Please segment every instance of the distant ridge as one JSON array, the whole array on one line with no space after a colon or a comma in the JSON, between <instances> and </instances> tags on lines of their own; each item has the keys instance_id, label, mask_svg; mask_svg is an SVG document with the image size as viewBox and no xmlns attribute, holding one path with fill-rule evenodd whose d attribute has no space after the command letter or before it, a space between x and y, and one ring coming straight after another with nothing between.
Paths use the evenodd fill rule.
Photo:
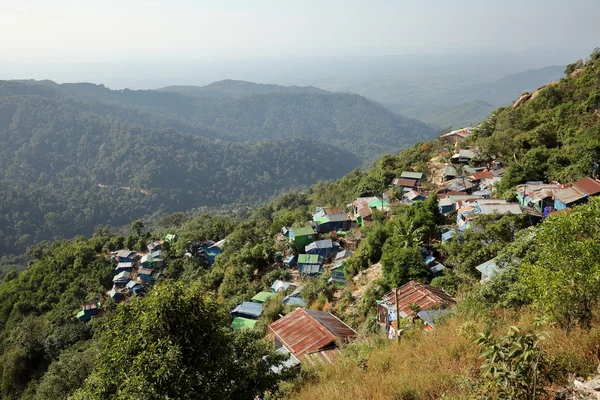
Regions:
<instances>
[{"instance_id":1,"label":"distant ridge","mask_svg":"<svg viewBox=\"0 0 600 400\"><path fill-rule=\"evenodd\" d=\"M273 84L265 84L236 80L227 79L215 82L205 86L191 86L187 85L179 86L170 86L159 89L157 91L166 92L179 93L185 95L195 97L217 97L221 98L232 97L242 97L252 95L274 93L303 94L324 94L330 92L311 86L304 87L298 86L284 86Z\"/></svg>"}]
</instances>

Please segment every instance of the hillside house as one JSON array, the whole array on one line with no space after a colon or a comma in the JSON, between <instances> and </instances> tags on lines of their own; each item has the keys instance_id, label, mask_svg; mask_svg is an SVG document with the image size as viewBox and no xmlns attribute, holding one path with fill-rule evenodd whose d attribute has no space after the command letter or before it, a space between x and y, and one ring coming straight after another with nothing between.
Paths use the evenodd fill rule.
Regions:
<instances>
[{"instance_id":1,"label":"hillside house","mask_svg":"<svg viewBox=\"0 0 600 400\"><path fill-rule=\"evenodd\" d=\"M271 286L271 291L273 292L277 292L281 291L286 292L290 286L296 286L289 282L282 281L280 280L276 280Z\"/></svg>"},{"instance_id":2,"label":"hillside house","mask_svg":"<svg viewBox=\"0 0 600 400\"><path fill-rule=\"evenodd\" d=\"M574 187L564 188L553 192L554 196L554 209L558 211L578 205L588 201L588 195L579 191L579 190Z\"/></svg>"},{"instance_id":3,"label":"hillside house","mask_svg":"<svg viewBox=\"0 0 600 400\"><path fill-rule=\"evenodd\" d=\"M345 213L338 207L316 207L316 211L313 215L313 219L323 217L327 215L332 215L341 214Z\"/></svg>"},{"instance_id":4,"label":"hillside house","mask_svg":"<svg viewBox=\"0 0 600 400\"><path fill-rule=\"evenodd\" d=\"M131 293L135 295L139 295L144 294L145 290L142 284L134 280L130 280L127 284L126 286L130 291Z\"/></svg>"},{"instance_id":5,"label":"hillside house","mask_svg":"<svg viewBox=\"0 0 600 400\"><path fill-rule=\"evenodd\" d=\"M355 217L356 221L359 226L370 225L372 222L372 214L374 209L382 211L389 211L389 203L383 199L374 196L372 197L368 197L358 198L351 204L354 217Z\"/></svg>"},{"instance_id":6,"label":"hillside house","mask_svg":"<svg viewBox=\"0 0 600 400\"><path fill-rule=\"evenodd\" d=\"M397 320L396 309L400 318L414 318L418 312L433 309L442 309L451 307L456 304L456 301L442 289L414 281L411 281L406 284L393 290L385 295L377 307L377 321L380 325L385 327L387 333L390 327L397 329ZM396 298L398 304L396 305Z\"/></svg>"},{"instance_id":7,"label":"hillside house","mask_svg":"<svg viewBox=\"0 0 600 400\"><path fill-rule=\"evenodd\" d=\"M479 265L475 268L481 273L480 283L484 283L490 280L500 269L496 263L494 259L492 259Z\"/></svg>"},{"instance_id":8,"label":"hillside house","mask_svg":"<svg viewBox=\"0 0 600 400\"><path fill-rule=\"evenodd\" d=\"M131 272L127 271L122 271L113 277L113 284L117 286L121 286L125 285L129 282L131 274Z\"/></svg>"},{"instance_id":9,"label":"hillside house","mask_svg":"<svg viewBox=\"0 0 600 400\"><path fill-rule=\"evenodd\" d=\"M303 286L298 286L292 293L285 297L282 303L285 305L301 307L306 307L307 305L305 301L301 298L301 292L303 288Z\"/></svg>"},{"instance_id":10,"label":"hillside house","mask_svg":"<svg viewBox=\"0 0 600 400\"><path fill-rule=\"evenodd\" d=\"M87 303L82 305L82 309L77 314L77 318L82 322L87 322L93 317L91 316L97 315L99 307L99 303L91 302L92 303Z\"/></svg>"},{"instance_id":11,"label":"hillside house","mask_svg":"<svg viewBox=\"0 0 600 400\"><path fill-rule=\"evenodd\" d=\"M113 301L118 303L124 299L124 295L122 289L119 289L115 287L113 287L108 293L109 296Z\"/></svg>"},{"instance_id":12,"label":"hillside house","mask_svg":"<svg viewBox=\"0 0 600 400\"><path fill-rule=\"evenodd\" d=\"M215 259L218 255L222 253L224 245L225 245L227 239L223 239L209 246L205 251L208 258L209 265L215 264L214 263Z\"/></svg>"},{"instance_id":13,"label":"hillside house","mask_svg":"<svg viewBox=\"0 0 600 400\"><path fill-rule=\"evenodd\" d=\"M418 192L414 190L405 193L402 197L403 202L404 202L411 205L415 202L420 201L424 201L425 197Z\"/></svg>"},{"instance_id":14,"label":"hillside house","mask_svg":"<svg viewBox=\"0 0 600 400\"><path fill-rule=\"evenodd\" d=\"M145 254L140 260L140 265L144 268L152 269L160 266L163 262L162 258L158 257L154 257L153 258L151 254Z\"/></svg>"},{"instance_id":15,"label":"hillside house","mask_svg":"<svg viewBox=\"0 0 600 400\"><path fill-rule=\"evenodd\" d=\"M319 255L315 254L300 254L298 257L298 270L301 275L315 275L321 273L322 271L321 263Z\"/></svg>"},{"instance_id":16,"label":"hillside house","mask_svg":"<svg viewBox=\"0 0 600 400\"><path fill-rule=\"evenodd\" d=\"M332 363L334 358L337 354L338 343L347 343L358 337L357 332L333 315L326 312L297 308L286 316L268 325L268 333L272 338L276 348L284 347L299 360L305 360L311 363Z\"/></svg>"},{"instance_id":17,"label":"hillside house","mask_svg":"<svg viewBox=\"0 0 600 400\"><path fill-rule=\"evenodd\" d=\"M252 319L241 317L234 317L230 327L232 330L247 329L252 329L256 325L257 321L256 319Z\"/></svg>"},{"instance_id":18,"label":"hillside house","mask_svg":"<svg viewBox=\"0 0 600 400\"><path fill-rule=\"evenodd\" d=\"M592 197L600 195L600 182L590 177L586 177L574 183L573 182L573 187L582 193L590 197Z\"/></svg>"},{"instance_id":19,"label":"hillside house","mask_svg":"<svg viewBox=\"0 0 600 400\"><path fill-rule=\"evenodd\" d=\"M296 257L294 254L290 254L283 260L283 264L289 268L293 268L296 264Z\"/></svg>"},{"instance_id":20,"label":"hillside house","mask_svg":"<svg viewBox=\"0 0 600 400\"><path fill-rule=\"evenodd\" d=\"M442 174L442 182L447 182L445 181L451 180L459 176L457 169L453 166L452 165L448 165L443 169Z\"/></svg>"},{"instance_id":21,"label":"hillside house","mask_svg":"<svg viewBox=\"0 0 600 400\"><path fill-rule=\"evenodd\" d=\"M276 293L272 292L263 291L256 294L256 295L252 297L251 301L257 303L263 303L267 301L270 298L277 295Z\"/></svg>"},{"instance_id":22,"label":"hillside house","mask_svg":"<svg viewBox=\"0 0 600 400\"><path fill-rule=\"evenodd\" d=\"M316 239L316 235L312 227L306 226L308 227L290 228L288 231L288 239L291 244L298 250L303 249L307 245L315 241Z\"/></svg>"},{"instance_id":23,"label":"hillside house","mask_svg":"<svg viewBox=\"0 0 600 400\"><path fill-rule=\"evenodd\" d=\"M334 254L338 253L340 249L340 244L329 239L322 240L316 241L304 247L307 254L318 255L322 259L327 259Z\"/></svg>"},{"instance_id":24,"label":"hillside house","mask_svg":"<svg viewBox=\"0 0 600 400\"><path fill-rule=\"evenodd\" d=\"M394 189L404 191L409 191L417 188L417 183L418 181L414 179L400 178L395 178L392 182Z\"/></svg>"},{"instance_id":25,"label":"hillside house","mask_svg":"<svg viewBox=\"0 0 600 400\"><path fill-rule=\"evenodd\" d=\"M152 253L153 251L157 250L161 250L161 242L155 239L151 239L149 243L147 245L148 252Z\"/></svg>"},{"instance_id":26,"label":"hillside house","mask_svg":"<svg viewBox=\"0 0 600 400\"><path fill-rule=\"evenodd\" d=\"M466 127L464 128L452 131L448 133L441 135L440 138L453 140L458 143L459 143L463 141L470 135L473 129L472 127Z\"/></svg>"},{"instance_id":27,"label":"hillside house","mask_svg":"<svg viewBox=\"0 0 600 400\"><path fill-rule=\"evenodd\" d=\"M338 232L340 231L344 232L349 230L351 226L351 221L347 213L340 213L338 214L331 214L325 215L321 217L313 217L313 219L317 233L322 234L329 233L334 231Z\"/></svg>"},{"instance_id":28,"label":"hillside house","mask_svg":"<svg viewBox=\"0 0 600 400\"><path fill-rule=\"evenodd\" d=\"M149 268L139 268L138 273L138 277L142 282L147 283L151 283L153 280L153 269Z\"/></svg>"},{"instance_id":29,"label":"hillside house","mask_svg":"<svg viewBox=\"0 0 600 400\"><path fill-rule=\"evenodd\" d=\"M401 174L400 178L403 179L409 179L413 180L417 183L423 179L423 173L419 172L407 171L403 171Z\"/></svg>"},{"instance_id":30,"label":"hillside house","mask_svg":"<svg viewBox=\"0 0 600 400\"><path fill-rule=\"evenodd\" d=\"M235 317L241 317L251 319L255 319L255 320L259 318L263 311L263 304L259 303L251 302L243 302L230 312Z\"/></svg>"},{"instance_id":31,"label":"hillside house","mask_svg":"<svg viewBox=\"0 0 600 400\"><path fill-rule=\"evenodd\" d=\"M432 332L435 330L436 321L449 312L450 312L450 309L429 309L431 310L417 312L417 316L424 322L425 330Z\"/></svg>"},{"instance_id":32,"label":"hillside house","mask_svg":"<svg viewBox=\"0 0 600 400\"><path fill-rule=\"evenodd\" d=\"M467 164L473 159L477 156L474 150L468 149L460 149L457 153L452 156L452 162L454 163Z\"/></svg>"},{"instance_id":33,"label":"hillside house","mask_svg":"<svg viewBox=\"0 0 600 400\"><path fill-rule=\"evenodd\" d=\"M134 263L132 262L119 262L115 268L115 273L118 274L125 271L130 272L132 271Z\"/></svg>"},{"instance_id":34,"label":"hillside house","mask_svg":"<svg viewBox=\"0 0 600 400\"><path fill-rule=\"evenodd\" d=\"M519 204L525 207L529 207L541 212L547 207L553 207L554 203L553 198L554 192L562 189L562 185L558 184L549 184L539 183L537 184L524 184L516 187L516 197Z\"/></svg>"},{"instance_id":35,"label":"hillside house","mask_svg":"<svg viewBox=\"0 0 600 400\"><path fill-rule=\"evenodd\" d=\"M129 250L121 250L119 251L118 251L116 256L118 262L134 262L138 259L138 255L137 252Z\"/></svg>"},{"instance_id":36,"label":"hillside house","mask_svg":"<svg viewBox=\"0 0 600 400\"><path fill-rule=\"evenodd\" d=\"M437 193L462 192L467 194L471 194L475 188L476 185L464 177L459 177L446 181L437 191Z\"/></svg>"}]
</instances>

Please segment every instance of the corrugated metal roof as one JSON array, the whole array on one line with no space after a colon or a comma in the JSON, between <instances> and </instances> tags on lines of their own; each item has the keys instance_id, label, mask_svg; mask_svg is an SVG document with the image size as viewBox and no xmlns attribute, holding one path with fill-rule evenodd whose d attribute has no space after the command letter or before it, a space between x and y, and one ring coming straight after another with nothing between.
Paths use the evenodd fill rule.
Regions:
<instances>
[{"instance_id":1,"label":"corrugated metal roof","mask_svg":"<svg viewBox=\"0 0 600 400\"><path fill-rule=\"evenodd\" d=\"M480 171L482 172L477 172L471 175L470 178L472 178L472 180L479 181L485 179L491 179L495 178L495 176L492 172L486 171Z\"/></svg>"},{"instance_id":2,"label":"corrugated metal roof","mask_svg":"<svg viewBox=\"0 0 600 400\"><path fill-rule=\"evenodd\" d=\"M299 267L299 272L302 274L308 275L317 274L321 272L321 265L319 264L304 264Z\"/></svg>"},{"instance_id":3,"label":"corrugated metal roof","mask_svg":"<svg viewBox=\"0 0 600 400\"><path fill-rule=\"evenodd\" d=\"M241 329L252 329L255 325L257 322L257 320L250 319L241 317L234 317L230 327L234 330Z\"/></svg>"},{"instance_id":4,"label":"corrugated metal roof","mask_svg":"<svg viewBox=\"0 0 600 400\"><path fill-rule=\"evenodd\" d=\"M494 259L491 259L477 266L476 267L477 270L488 277L488 279L497 273L499 269Z\"/></svg>"},{"instance_id":5,"label":"corrugated metal roof","mask_svg":"<svg viewBox=\"0 0 600 400\"><path fill-rule=\"evenodd\" d=\"M414 281L410 282L400 287L395 289L387 294L383 298L384 302L395 306L395 296L394 291L398 292L398 306L401 316L407 317L412 314L410 304L417 306L422 311L438 307L448 307L456 304L456 301L442 289Z\"/></svg>"},{"instance_id":6,"label":"corrugated metal roof","mask_svg":"<svg viewBox=\"0 0 600 400\"><path fill-rule=\"evenodd\" d=\"M118 250L117 256L121 258L133 258L138 255L137 254L135 251L125 250L120 250L119 252Z\"/></svg>"},{"instance_id":7,"label":"corrugated metal roof","mask_svg":"<svg viewBox=\"0 0 600 400\"><path fill-rule=\"evenodd\" d=\"M138 275L150 275L154 272L153 269L147 268L139 268L138 273Z\"/></svg>"},{"instance_id":8,"label":"corrugated metal roof","mask_svg":"<svg viewBox=\"0 0 600 400\"><path fill-rule=\"evenodd\" d=\"M305 246L305 251L307 251L315 249L325 249L332 248L333 246L333 241L330 239L326 239L322 240L319 240L309 244Z\"/></svg>"},{"instance_id":9,"label":"corrugated metal roof","mask_svg":"<svg viewBox=\"0 0 600 400\"><path fill-rule=\"evenodd\" d=\"M350 219L347 213L342 213L338 214L331 214L324 216L325 222L339 222L346 221L350 220Z\"/></svg>"},{"instance_id":10,"label":"corrugated metal roof","mask_svg":"<svg viewBox=\"0 0 600 400\"><path fill-rule=\"evenodd\" d=\"M298 257L298 264L319 264L319 255L313 254L300 254Z\"/></svg>"},{"instance_id":11,"label":"corrugated metal roof","mask_svg":"<svg viewBox=\"0 0 600 400\"><path fill-rule=\"evenodd\" d=\"M345 213L338 207L325 207L323 208L322 209L324 214L327 215L332 215Z\"/></svg>"},{"instance_id":12,"label":"corrugated metal roof","mask_svg":"<svg viewBox=\"0 0 600 400\"><path fill-rule=\"evenodd\" d=\"M299 308L279 320L272 323L268 326L269 332L275 336L292 354L299 358L306 354L314 353L327 348L334 346L336 339L346 342L359 336L354 330L330 313Z\"/></svg>"},{"instance_id":13,"label":"corrugated metal roof","mask_svg":"<svg viewBox=\"0 0 600 400\"><path fill-rule=\"evenodd\" d=\"M292 283L279 280L277 280L272 284L271 289L271 290L275 292L280 291L287 291L287 289L291 286L289 285L293 285Z\"/></svg>"},{"instance_id":14,"label":"corrugated metal roof","mask_svg":"<svg viewBox=\"0 0 600 400\"><path fill-rule=\"evenodd\" d=\"M302 236L314 235L315 233L312 227L300 227L298 228L290 228L289 231L292 232L295 237Z\"/></svg>"},{"instance_id":15,"label":"corrugated metal roof","mask_svg":"<svg viewBox=\"0 0 600 400\"><path fill-rule=\"evenodd\" d=\"M518 215L523 213L519 205L515 203L510 203L506 204L483 204L479 205L480 213L486 215L497 213L502 214L510 213Z\"/></svg>"},{"instance_id":16,"label":"corrugated metal roof","mask_svg":"<svg viewBox=\"0 0 600 400\"><path fill-rule=\"evenodd\" d=\"M133 268L133 262L119 262L116 268L114 269L129 269Z\"/></svg>"},{"instance_id":17,"label":"corrugated metal roof","mask_svg":"<svg viewBox=\"0 0 600 400\"><path fill-rule=\"evenodd\" d=\"M600 194L600 182L597 181L589 177L586 177L574 183L573 186L581 192L590 196L594 196Z\"/></svg>"},{"instance_id":18,"label":"corrugated metal roof","mask_svg":"<svg viewBox=\"0 0 600 400\"><path fill-rule=\"evenodd\" d=\"M276 293L263 291L256 294L251 300L254 302L262 303L268 300L270 297L275 296L276 296Z\"/></svg>"},{"instance_id":19,"label":"corrugated metal roof","mask_svg":"<svg viewBox=\"0 0 600 400\"><path fill-rule=\"evenodd\" d=\"M257 318L262 314L263 310L263 306L261 303L247 302L243 302L235 308L231 313L233 314L244 315Z\"/></svg>"},{"instance_id":20,"label":"corrugated metal roof","mask_svg":"<svg viewBox=\"0 0 600 400\"><path fill-rule=\"evenodd\" d=\"M335 261L338 261L352 256L354 254L349 250L346 249L341 251L336 254Z\"/></svg>"},{"instance_id":21,"label":"corrugated metal roof","mask_svg":"<svg viewBox=\"0 0 600 400\"><path fill-rule=\"evenodd\" d=\"M446 166L443 170L443 176L454 176L454 177L458 175L457 169L455 167L451 166Z\"/></svg>"},{"instance_id":22,"label":"corrugated metal roof","mask_svg":"<svg viewBox=\"0 0 600 400\"><path fill-rule=\"evenodd\" d=\"M399 178L395 178L392 183L393 185L397 186L408 187L412 188L412 187L416 186L417 181L414 179Z\"/></svg>"},{"instance_id":23,"label":"corrugated metal roof","mask_svg":"<svg viewBox=\"0 0 600 400\"><path fill-rule=\"evenodd\" d=\"M554 191L554 197L564 204L567 205L571 203L575 202L584 198L588 195L582 193L572 186L571 188L565 188L558 190Z\"/></svg>"},{"instance_id":24,"label":"corrugated metal roof","mask_svg":"<svg viewBox=\"0 0 600 400\"><path fill-rule=\"evenodd\" d=\"M113 277L113 282L115 282L129 280L131 273L127 271L123 271Z\"/></svg>"},{"instance_id":25,"label":"corrugated metal roof","mask_svg":"<svg viewBox=\"0 0 600 400\"><path fill-rule=\"evenodd\" d=\"M401 174L400 178L404 178L413 179L419 180L423 178L423 173L419 172L405 171L404 170Z\"/></svg>"}]
</instances>

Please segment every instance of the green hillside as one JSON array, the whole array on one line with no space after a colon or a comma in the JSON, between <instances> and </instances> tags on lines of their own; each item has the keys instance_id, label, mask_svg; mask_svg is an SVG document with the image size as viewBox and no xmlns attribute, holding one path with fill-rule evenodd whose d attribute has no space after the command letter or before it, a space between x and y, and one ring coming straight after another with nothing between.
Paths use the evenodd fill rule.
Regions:
<instances>
[{"instance_id":1,"label":"green hillside","mask_svg":"<svg viewBox=\"0 0 600 400\"><path fill-rule=\"evenodd\" d=\"M257 94L278 93L307 94L314 94L317 93L324 94L328 93L324 90L313 87L287 86L283 86L272 84L259 84L251 82L232 80L223 80L204 86L169 86L157 90L163 92L173 92L196 97L243 97Z\"/></svg>"}]
</instances>

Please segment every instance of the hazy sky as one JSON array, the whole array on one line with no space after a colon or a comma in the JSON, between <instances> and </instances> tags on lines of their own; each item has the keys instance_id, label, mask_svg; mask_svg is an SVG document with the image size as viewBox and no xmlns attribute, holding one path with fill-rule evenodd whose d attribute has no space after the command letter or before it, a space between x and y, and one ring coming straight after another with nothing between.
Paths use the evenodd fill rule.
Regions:
<instances>
[{"instance_id":1,"label":"hazy sky","mask_svg":"<svg viewBox=\"0 0 600 400\"><path fill-rule=\"evenodd\" d=\"M424 52L459 52L497 50L526 50L532 48L548 48L580 50L587 54L600 43L600 0L504 0L500 1L476 0L249 0L245 1L161 0L0 0L0 62L110 61L151 57L212 58L244 57L249 55L268 56L343 54L400 54Z\"/></svg>"}]
</instances>

